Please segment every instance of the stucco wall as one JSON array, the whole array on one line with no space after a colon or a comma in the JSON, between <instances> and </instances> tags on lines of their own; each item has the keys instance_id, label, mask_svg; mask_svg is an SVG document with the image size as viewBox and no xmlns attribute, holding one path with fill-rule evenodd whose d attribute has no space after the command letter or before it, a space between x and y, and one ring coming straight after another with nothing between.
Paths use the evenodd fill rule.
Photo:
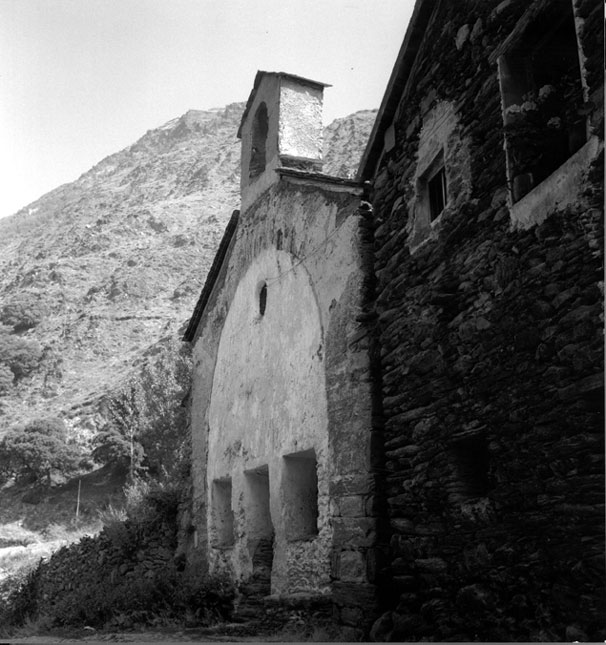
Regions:
<instances>
[{"instance_id":1,"label":"stucco wall","mask_svg":"<svg viewBox=\"0 0 606 645\"><path fill-rule=\"evenodd\" d=\"M285 77L281 82L280 93L280 121L279 144L280 154L318 160L322 159L323 128L322 123L322 89L317 87L307 87Z\"/></svg>"},{"instance_id":2,"label":"stucco wall","mask_svg":"<svg viewBox=\"0 0 606 645\"><path fill-rule=\"evenodd\" d=\"M247 539L251 514L258 513L247 502L245 492L245 472L264 466L269 468L270 503L271 517L275 532L275 556L272 574L274 592L327 588L328 582L328 556L330 530L327 520L328 507L326 390L322 360L323 338L320 317L309 276L302 263L295 267L291 254L269 247L254 258L238 285L226 318L220 340L209 411L209 459L206 481L232 477L236 542L230 558L235 571L244 578L252 574L252 548ZM313 543L286 541L286 509L284 503L285 455L311 449L315 451L318 467L318 523L321 528ZM267 283L267 305L264 315L259 314L259 283ZM302 589L292 588L294 581L289 584L289 569L306 568L298 575ZM316 557L300 557L310 551Z\"/></svg>"},{"instance_id":3,"label":"stucco wall","mask_svg":"<svg viewBox=\"0 0 606 645\"><path fill-rule=\"evenodd\" d=\"M241 169L241 207L243 211L259 197L276 179L274 170L279 166L278 146L279 132L279 119L280 105L279 101L280 89L280 78L274 75L265 75L250 107L250 117L243 122L241 134L242 146ZM268 122L268 129L266 143L266 171L252 178L249 176L253 133L253 118L261 103L265 103L267 108Z\"/></svg>"},{"instance_id":4,"label":"stucco wall","mask_svg":"<svg viewBox=\"0 0 606 645\"><path fill-rule=\"evenodd\" d=\"M307 181L292 182L285 178L262 195L243 215L226 264L198 328L194 351L194 382L192 394L192 430L195 513L199 550L208 550L211 569L224 569L240 581L248 579L253 571L251 538L256 537L264 520L253 520L249 476L267 471L269 478L269 509L275 535L271 591L276 594L303 591L329 592L332 578L339 578L341 550L349 551L343 570L349 585L368 582L365 559L374 539L371 519L370 429L371 417L368 345L360 341L362 290L359 190L336 188ZM318 513L317 534L293 540L288 538L288 464L285 456L312 450L317 462ZM216 547L212 493L214 481L231 478L235 544ZM264 283L268 287L265 314L260 315L259 290ZM354 559L361 573L346 564Z\"/></svg>"},{"instance_id":5,"label":"stucco wall","mask_svg":"<svg viewBox=\"0 0 606 645\"><path fill-rule=\"evenodd\" d=\"M275 170L282 165L291 165L312 160L310 169L320 170L321 165L323 142L322 108L323 102L323 88L319 86L306 85L287 76L272 74L264 74L261 79L249 108L249 116L244 120L241 131L242 147L241 174L241 210L246 211L277 178ZM268 128L266 143L266 171L251 178L249 174L251 162L254 116L262 102L267 106Z\"/></svg>"}]
</instances>

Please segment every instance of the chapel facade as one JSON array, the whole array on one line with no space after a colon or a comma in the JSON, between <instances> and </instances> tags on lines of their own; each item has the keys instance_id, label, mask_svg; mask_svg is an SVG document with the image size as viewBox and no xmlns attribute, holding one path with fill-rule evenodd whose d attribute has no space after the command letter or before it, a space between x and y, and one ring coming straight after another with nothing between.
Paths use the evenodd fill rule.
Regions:
<instances>
[{"instance_id":1,"label":"chapel facade","mask_svg":"<svg viewBox=\"0 0 606 645\"><path fill-rule=\"evenodd\" d=\"M323 84L287 74L259 72L242 118L241 209L233 214L185 337L193 343L194 368L191 407L193 458L195 547L191 554L213 573L225 573L242 587L275 596L306 595L347 604L349 597L366 606L375 600L374 588L369 583L366 564L375 529L370 507L373 482L369 461L371 450L372 385L370 349L366 331L371 294L372 216L358 183L321 174Z\"/></svg>"}]
</instances>

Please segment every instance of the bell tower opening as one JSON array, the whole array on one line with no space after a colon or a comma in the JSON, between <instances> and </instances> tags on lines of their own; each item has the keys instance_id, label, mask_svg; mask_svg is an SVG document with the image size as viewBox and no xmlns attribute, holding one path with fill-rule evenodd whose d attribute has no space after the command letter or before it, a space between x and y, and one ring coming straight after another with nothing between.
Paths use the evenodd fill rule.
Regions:
<instances>
[{"instance_id":1,"label":"bell tower opening","mask_svg":"<svg viewBox=\"0 0 606 645\"><path fill-rule=\"evenodd\" d=\"M323 92L326 84L285 73L259 71L244 111L237 136L242 140L241 174L241 212L245 213L248 207L270 186L280 181L280 175L274 171L285 168L316 173L322 170L323 129L322 116Z\"/></svg>"},{"instance_id":2,"label":"bell tower opening","mask_svg":"<svg viewBox=\"0 0 606 645\"><path fill-rule=\"evenodd\" d=\"M252 143L249 167L249 178L254 178L261 174L265 169L266 165L266 152L268 129L268 115L266 103L262 102L257 109L253 120L252 133Z\"/></svg>"}]
</instances>

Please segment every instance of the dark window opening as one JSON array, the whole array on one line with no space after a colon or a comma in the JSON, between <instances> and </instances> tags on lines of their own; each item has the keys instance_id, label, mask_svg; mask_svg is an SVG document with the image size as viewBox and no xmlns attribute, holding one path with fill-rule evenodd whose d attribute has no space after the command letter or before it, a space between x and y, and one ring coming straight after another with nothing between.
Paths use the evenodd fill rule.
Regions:
<instances>
[{"instance_id":1,"label":"dark window opening","mask_svg":"<svg viewBox=\"0 0 606 645\"><path fill-rule=\"evenodd\" d=\"M555 0L548 10L538 17L524 33L520 43L504 56L501 62L501 81L505 110L505 124L509 166L512 183L512 195L514 203L550 175L586 142L586 121L576 29L571 0Z\"/></svg>"},{"instance_id":2,"label":"dark window opening","mask_svg":"<svg viewBox=\"0 0 606 645\"><path fill-rule=\"evenodd\" d=\"M455 486L451 488L451 492L456 492L458 497L463 499L481 497L485 496L490 490L489 468L490 464L489 451L485 435L477 434L453 442L452 451L457 479Z\"/></svg>"},{"instance_id":3,"label":"dark window opening","mask_svg":"<svg viewBox=\"0 0 606 645\"><path fill-rule=\"evenodd\" d=\"M444 167L441 167L435 175L427 183L430 206L430 221L433 221L441 214L445 207L447 199L447 195L446 176Z\"/></svg>"},{"instance_id":4,"label":"dark window opening","mask_svg":"<svg viewBox=\"0 0 606 645\"><path fill-rule=\"evenodd\" d=\"M283 512L286 519L286 534L289 541L310 539L318 534L317 520L318 516L318 491L317 464L315 451L312 449L285 456L282 483Z\"/></svg>"},{"instance_id":5,"label":"dark window opening","mask_svg":"<svg viewBox=\"0 0 606 645\"><path fill-rule=\"evenodd\" d=\"M252 145L249 166L249 177L252 178L257 176L265 170L266 164L266 146L268 130L268 115L265 103L261 103L256 111L253 122L252 135Z\"/></svg>"},{"instance_id":6,"label":"dark window opening","mask_svg":"<svg viewBox=\"0 0 606 645\"><path fill-rule=\"evenodd\" d=\"M245 512L247 531L247 545L252 561L252 572L256 587L260 593L267 595L271 594L271 573L273 564L274 548L274 528L271 520L269 470L267 464L250 471L245 471Z\"/></svg>"},{"instance_id":7,"label":"dark window opening","mask_svg":"<svg viewBox=\"0 0 606 645\"><path fill-rule=\"evenodd\" d=\"M259 292L259 312L262 317L265 314L267 302L267 284L263 283Z\"/></svg>"},{"instance_id":8,"label":"dark window opening","mask_svg":"<svg viewBox=\"0 0 606 645\"><path fill-rule=\"evenodd\" d=\"M233 546L235 540L234 535L234 515L231 503L232 491L232 484L230 479L223 480L214 480L212 490L212 509L213 533L213 546L221 548Z\"/></svg>"}]
</instances>

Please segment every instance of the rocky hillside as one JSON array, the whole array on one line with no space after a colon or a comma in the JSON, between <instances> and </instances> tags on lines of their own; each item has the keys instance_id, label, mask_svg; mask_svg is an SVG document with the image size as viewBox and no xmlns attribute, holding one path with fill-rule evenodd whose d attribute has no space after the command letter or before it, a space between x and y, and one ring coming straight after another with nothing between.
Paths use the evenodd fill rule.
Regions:
<instances>
[{"instance_id":1,"label":"rocky hillside","mask_svg":"<svg viewBox=\"0 0 606 645\"><path fill-rule=\"evenodd\" d=\"M75 430L93 430L99 425L99 402L117 386L123 378L156 351L156 344L162 337L174 336L189 318L229 215L239 204L239 171L240 143L236 135L244 104L233 104L221 109L189 112L144 135L133 145L103 160L72 183L61 186L0 223L0 433L14 423L37 416L60 415L67 419ZM376 113L367 110L336 121L326 129L326 173L353 177ZM12 359L12 374L6 369Z\"/></svg>"}]
</instances>

